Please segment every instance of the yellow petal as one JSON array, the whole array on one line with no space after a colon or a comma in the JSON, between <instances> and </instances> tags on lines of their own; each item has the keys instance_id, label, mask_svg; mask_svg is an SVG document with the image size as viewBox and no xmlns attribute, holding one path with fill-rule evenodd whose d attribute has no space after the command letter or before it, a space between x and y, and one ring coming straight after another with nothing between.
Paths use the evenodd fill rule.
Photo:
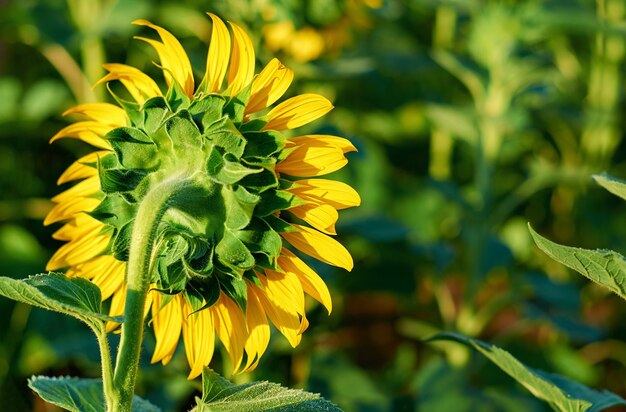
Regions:
<instances>
[{"instance_id":1,"label":"yellow petal","mask_svg":"<svg viewBox=\"0 0 626 412\"><path fill-rule=\"evenodd\" d=\"M328 264L344 268L350 272L353 267L353 261L351 256L347 250L337 241L332 238L313 229L301 225L291 224L299 231L295 232L287 232L281 233L281 236L297 249L304 253Z\"/></svg>"},{"instance_id":2,"label":"yellow petal","mask_svg":"<svg viewBox=\"0 0 626 412\"><path fill-rule=\"evenodd\" d=\"M112 104L106 103L85 103L87 104L82 104L69 109L62 114L65 116L71 114L81 114L97 122L114 127L121 127L127 125L128 118L125 111L121 108Z\"/></svg>"},{"instance_id":3,"label":"yellow petal","mask_svg":"<svg viewBox=\"0 0 626 412\"><path fill-rule=\"evenodd\" d=\"M76 184L69 189L59 194L52 198L52 201L56 203L61 203L69 201L69 200L81 197L82 198L88 197L97 193L100 191L100 183L99 176L95 175L84 180Z\"/></svg>"},{"instance_id":4,"label":"yellow petal","mask_svg":"<svg viewBox=\"0 0 626 412\"><path fill-rule=\"evenodd\" d=\"M76 161L67 169L63 173L59 178L57 182L58 185L80 179L91 177L97 175L98 173L95 163L97 163L98 159L104 157L111 152L105 151L96 151L98 152L93 152L82 157Z\"/></svg>"},{"instance_id":5,"label":"yellow petal","mask_svg":"<svg viewBox=\"0 0 626 412\"><path fill-rule=\"evenodd\" d=\"M46 266L46 270L57 270L69 266L73 266L85 262L102 253L109 244L111 235L101 235L97 232L93 232L82 237L67 243L60 247L51 258Z\"/></svg>"},{"instance_id":6,"label":"yellow petal","mask_svg":"<svg viewBox=\"0 0 626 412\"><path fill-rule=\"evenodd\" d=\"M297 276L301 283L304 291L327 308L329 315L332 310L332 302L330 293L325 283L318 274L288 249L283 248L280 256L278 259L278 265L283 271L293 273Z\"/></svg>"},{"instance_id":7,"label":"yellow petal","mask_svg":"<svg viewBox=\"0 0 626 412\"><path fill-rule=\"evenodd\" d=\"M291 98L281 103L268 113L269 122L263 128L263 130L276 130L293 129L309 123L328 113L333 107L331 103L323 96L315 94L303 94Z\"/></svg>"},{"instance_id":8,"label":"yellow petal","mask_svg":"<svg viewBox=\"0 0 626 412\"><path fill-rule=\"evenodd\" d=\"M254 113L268 107L278 100L287 90L291 83L294 75L292 70L284 66L279 60L274 58L267 65L252 82L251 95L245 110L245 114Z\"/></svg>"},{"instance_id":9,"label":"yellow petal","mask_svg":"<svg viewBox=\"0 0 626 412\"><path fill-rule=\"evenodd\" d=\"M300 205L289 209L289 211L315 228L327 234L336 234L335 225L338 219L338 212L332 207L325 204L310 203L308 204Z\"/></svg>"},{"instance_id":10,"label":"yellow petal","mask_svg":"<svg viewBox=\"0 0 626 412\"><path fill-rule=\"evenodd\" d=\"M187 96L191 97L194 92L194 82L192 68L188 56L179 41L168 31L145 20L142 19L133 21L133 24L147 26L157 31L163 43L157 41L141 37L135 37L135 38L148 42L156 51L160 59L166 81L169 87L172 81L172 77L180 85Z\"/></svg>"},{"instance_id":11,"label":"yellow petal","mask_svg":"<svg viewBox=\"0 0 626 412\"><path fill-rule=\"evenodd\" d=\"M44 225L48 225L57 222L69 219L79 213L92 211L94 209L100 204L100 200L95 198L75 198L66 202L60 203L53 207L44 220Z\"/></svg>"},{"instance_id":12,"label":"yellow petal","mask_svg":"<svg viewBox=\"0 0 626 412\"><path fill-rule=\"evenodd\" d=\"M115 80L119 80L126 88L136 102L142 104L149 98L162 95L161 91L153 79L141 71L134 67L123 64L104 64L103 67L110 73L97 82L96 85Z\"/></svg>"},{"instance_id":13,"label":"yellow petal","mask_svg":"<svg viewBox=\"0 0 626 412\"><path fill-rule=\"evenodd\" d=\"M256 367L261 357L267 348L270 338L270 330L267 318L258 296L253 288L251 287L249 282L247 282L247 297L246 320L247 326L249 333L245 346L247 357L246 365L243 367L242 372L252 371Z\"/></svg>"},{"instance_id":14,"label":"yellow petal","mask_svg":"<svg viewBox=\"0 0 626 412\"><path fill-rule=\"evenodd\" d=\"M357 149L347 140L339 137L327 135L305 135L288 141L292 150L286 158L276 166L276 170L282 173L300 177L313 176L317 176L331 173L343 167L348 161L343 154Z\"/></svg>"},{"instance_id":15,"label":"yellow petal","mask_svg":"<svg viewBox=\"0 0 626 412\"><path fill-rule=\"evenodd\" d=\"M91 278L92 282L98 286L101 290L102 300L106 300L117 290L121 287L125 280L126 270L126 263L119 261L112 256L108 255L101 255L79 266L81 271L85 277Z\"/></svg>"},{"instance_id":16,"label":"yellow petal","mask_svg":"<svg viewBox=\"0 0 626 412\"><path fill-rule=\"evenodd\" d=\"M161 361L165 366L171 359L177 347L181 332L182 326L182 312L181 303L182 295L180 294L174 296L167 304L163 305L163 298L162 293L155 290L150 293L153 295L152 316L152 323L156 340L156 344L151 361L153 363Z\"/></svg>"},{"instance_id":17,"label":"yellow petal","mask_svg":"<svg viewBox=\"0 0 626 412\"><path fill-rule=\"evenodd\" d=\"M101 137L108 133L112 128L111 126L102 124L94 121L81 121L65 127L58 132L51 138L50 143L51 143L61 138L73 138L81 140L93 146L103 149L111 150L110 144Z\"/></svg>"},{"instance_id":18,"label":"yellow petal","mask_svg":"<svg viewBox=\"0 0 626 412\"><path fill-rule=\"evenodd\" d=\"M227 27L219 17L211 13L206 13L211 17L213 24L211 37L207 60L205 76L203 83L209 93L214 93L220 91L230 58L230 36Z\"/></svg>"},{"instance_id":19,"label":"yellow petal","mask_svg":"<svg viewBox=\"0 0 626 412\"><path fill-rule=\"evenodd\" d=\"M326 179L303 179L297 181L295 186L287 191L303 199L327 204L339 210L360 205L361 201L359 194L351 187L345 183Z\"/></svg>"},{"instance_id":20,"label":"yellow petal","mask_svg":"<svg viewBox=\"0 0 626 412\"><path fill-rule=\"evenodd\" d=\"M243 353L248 334L246 321L242 309L231 299L222 292L219 298L209 309L212 313L216 332L225 349L228 353L233 366L233 373L237 373L241 365L243 358Z\"/></svg>"},{"instance_id":21,"label":"yellow petal","mask_svg":"<svg viewBox=\"0 0 626 412\"><path fill-rule=\"evenodd\" d=\"M229 22L233 32L233 43L228 82L228 91L231 96L235 96L249 84L253 80L255 65L255 54L251 40L245 31L236 24Z\"/></svg>"},{"instance_id":22,"label":"yellow petal","mask_svg":"<svg viewBox=\"0 0 626 412\"><path fill-rule=\"evenodd\" d=\"M185 351L191 370L188 376L190 380L196 377L202 373L203 367L208 365L213 355L215 342L215 336L212 315L210 310L204 310L192 314L193 310L186 301L182 305L183 319L182 328Z\"/></svg>"},{"instance_id":23,"label":"yellow petal","mask_svg":"<svg viewBox=\"0 0 626 412\"><path fill-rule=\"evenodd\" d=\"M53 239L68 241L83 237L90 233L100 233L105 226L103 223L85 213L77 215L69 222L63 226L52 235Z\"/></svg>"},{"instance_id":24,"label":"yellow petal","mask_svg":"<svg viewBox=\"0 0 626 412\"><path fill-rule=\"evenodd\" d=\"M261 289L255 285L251 284L249 285L253 290L255 294L259 299L264 311L276 327L286 338L292 347L296 347L301 342L301 334L299 332L301 326L301 322L297 312L290 307L291 302L285 300L281 300L274 297L267 287L267 281L264 275L259 275L259 279L264 287L264 289Z\"/></svg>"}]
</instances>

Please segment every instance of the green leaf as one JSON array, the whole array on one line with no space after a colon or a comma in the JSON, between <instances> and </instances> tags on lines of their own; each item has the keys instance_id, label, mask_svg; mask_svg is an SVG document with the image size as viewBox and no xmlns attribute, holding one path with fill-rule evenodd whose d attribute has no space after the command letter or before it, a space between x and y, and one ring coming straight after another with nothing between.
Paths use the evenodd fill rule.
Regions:
<instances>
[{"instance_id":1,"label":"green leaf","mask_svg":"<svg viewBox=\"0 0 626 412\"><path fill-rule=\"evenodd\" d=\"M83 379L67 377L57 378L40 376L29 379L28 384L43 400L72 412L101 412L105 410L105 404L101 380L97 379ZM132 406L132 412L157 412L161 410L149 402L134 395Z\"/></svg>"},{"instance_id":2,"label":"green leaf","mask_svg":"<svg viewBox=\"0 0 626 412\"><path fill-rule=\"evenodd\" d=\"M102 313L100 289L94 283L82 278L69 278L62 274L51 272L47 274L41 274L20 280L0 276L0 294L11 299L45 309L70 315L91 325L97 320L121 322L121 317L111 317Z\"/></svg>"},{"instance_id":3,"label":"green leaf","mask_svg":"<svg viewBox=\"0 0 626 412\"><path fill-rule=\"evenodd\" d=\"M609 289L626 300L626 262L621 254L610 250L589 250L573 247L563 246L548 240L537 233L529 225L529 229L534 240L538 247L553 259L580 273L589 279Z\"/></svg>"},{"instance_id":4,"label":"green leaf","mask_svg":"<svg viewBox=\"0 0 626 412\"><path fill-rule=\"evenodd\" d=\"M239 92L236 96L232 96L231 100L224 106L223 112L231 118L234 123L238 124L242 123L244 115L245 107L249 99L251 91L251 84Z\"/></svg>"},{"instance_id":5,"label":"green leaf","mask_svg":"<svg viewBox=\"0 0 626 412\"><path fill-rule=\"evenodd\" d=\"M206 127L204 134L205 138L211 141L215 145L223 148L225 152L233 154L236 158L240 158L243 155L246 144L246 140L235 126L228 116L224 116Z\"/></svg>"},{"instance_id":6,"label":"green leaf","mask_svg":"<svg viewBox=\"0 0 626 412\"><path fill-rule=\"evenodd\" d=\"M601 174L599 175L594 175L593 178L596 182L613 194L618 196L626 201L626 181L621 180L610 176L606 174Z\"/></svg>"},{"instance_id":7,"label":"green leaf","mask_svg":"<svg viewBox=\"0 0 626 412\"><path fill-rule=\"evenodd\" d=\"M205 96L201 100L195 99L193 100L188 110L196 123L201 130L204 131L211 125L220 119L225 101L223 96L216 94L210 94Z\"/></svg>"},{"instance_id":8,"label":"green leaf","mask_svg":"<svg viewBox=\"0 0 626 412\"><path fill-rule=\"evenodd\" d=\"M455 333L439 333L427 341L443 340L460 342L480 352L502 370L530 391L534 396L547 402L556 410L564 412L596 412L615 405L626 405L626 400L609 391L597 391L558 375L544 372L527 367L506 351L493 345Z\"/></svg>"},{"instance_id":9,"label":"green leaf","mask_svg":"<svg viewBox=\"0 0 626 412\"><path fill-rule=\"evenodd\" d=\"M101 186L103 193L128 192L133 190L138 186L141 181L147 174L144 170L138 169L106 169L99 164L98 170Z\"/></svg>"},{"instance_id":10,"label":"green leaf","mask_svg":"<svg viewBox=\"0 0 626 412\"><path fill-rule=\"evenodd\" d=\"M278 152L284 148L286 140L282 134L274 131L266 131L258 132L248 132L243 135L247 140L247 144L244 153L244 157L265 157L270 156Z\"/></svg>"},{"instance_id":11,"label":"green leaf","mask_svg":"<svg viewBox=\"0 0 626 412\"><path fill-rule=\"evenodd\" d=\"M278 190L275 191L269 190L261 193L261 200L254 210L255 216L264 217L272 214L277 211L288 209L306 203L298 197L286 191Z\"/></svg>"},{"instance_id":12,"label":"green leaf","mask_svg":"<svg viewBox=\"0 0 626 412\"><path fill-rule=\"evenodd\" d=\"M263 219L255 218L250 225L243 230L236 231L235 234L247 247L252 253L261 253L271 258L277 258L282 247L282 239Z\"/></svg>"},{"instance_id":13,"label":"green leaf","mask_svg":"<svg viewBox=\"0 0 626 412\"><path fill-rule=\"evenodd\" d=\"M299 390L284 388L277 384L268 382L253 382L237 385L231 383L206 367L203 372L203 394L202 399L196 398L197 405L194 411L199 412L209 412L233 411L244 412L271 411L334 412L341 412L339 408L319 395Z\"/></svg>"},{"instance_id":14,"label":"green leaf","mask_svg":"<svg viewBox=\"0 0 626 412\"><path fill-rule=\"evenodd\" d=\"M175 150L183 153L189 150L197 151L200 147L201 135L195 123L191 119L189 113L185 111L181 111L175 116L170 118L166 123L166 130L171 139L174 144Z\"/></svg>"}]
</instances>

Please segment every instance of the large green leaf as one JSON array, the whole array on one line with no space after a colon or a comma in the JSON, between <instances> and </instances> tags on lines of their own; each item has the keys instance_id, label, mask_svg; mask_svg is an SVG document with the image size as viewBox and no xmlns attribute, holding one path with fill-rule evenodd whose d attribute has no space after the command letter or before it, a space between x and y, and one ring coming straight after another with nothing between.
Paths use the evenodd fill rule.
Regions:
<instances>
[{"instance_id":1,"label":"large green leaf","mask_svg":"<svg viewBox=\"0 0 626 412\"><path fill-rule=\"evenodd\" d=\"M195 412L209 412L233 411L242 412L273 411L332 412L341 411L337 406L315 394L299 390L284 388L277 384L268 382L253 382L237 385L231 383L206 367L203 373L203 394L202 399L196 398L197 404Z\"/></svg>"},{"instance_id":2,"label":"large green leaf","mask_svg":"<svg viewBox=\"0 0 626 412\"><path fill-rule=\"evenodd\" d=\"M38 307L70 315L92 325L96 320L122 322L120 317L111 317L101 313L101 293L99 288L91 282L82 278L69 278L62 274L53 272L33 276L20 280L0 276L0 294L11 299Z\"/></svg>"},{"instance_id":3,"label":"large green leaf","mask_svg":"<svg viewBox=\"0 0 626 412\"><path fill-rule=\"evenodd\" d=\"M575 270L591 280L601 285L606 287L620 296L626 299L626 262L621 254L610 250L589 250L567 246L563 246L546 239L537 233L529 225L529 229L534 240L538 247L553 259Z\"/></svg>"},{"instance_id":4,"label":"large green leaf","mask_svg":"<svg viewBox=\"0 0 626 412\"><path fill-rule=\"evenodd\" d=\"M105 404L101 380L97 379L83 379L67 377L57 378L39 376L30 378L28 383L30 388L34 390L43 400L72 412L101 412L105 410ZM132 406L133 412L158 412L161 410L149 402L134 395Z\"/></svg>"},{"instance_id":5,"label":"large green leaf","mask_svg":"<svg viewBox=\"0 0 626 412\"><path fill-rule=\"evenodd\" d=\"M440 340L457 341L475 349L485 356L502 370L530 391L534 396L547 402L557 411L568 412L596 412L615 405L626 405L626 400L609 391L597 391L558 375L544 372L527 367L506 351L493 345L455 333L440 333L429 339L429 341Z\"/></svg>"}]
</instances>

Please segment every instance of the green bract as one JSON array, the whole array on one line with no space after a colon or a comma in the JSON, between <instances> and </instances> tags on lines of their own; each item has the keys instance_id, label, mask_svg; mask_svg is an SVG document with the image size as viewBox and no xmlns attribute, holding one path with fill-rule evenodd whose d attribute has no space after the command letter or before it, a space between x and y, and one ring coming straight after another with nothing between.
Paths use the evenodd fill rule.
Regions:
<instances>
[{"instance_id":1,"label":"green bract","mask_svg":"<svg viewBox=\"0 0 626 412\"><path fill-rule=\"evenodd\" d=\"M114 129L105 136L113 148L113 153L100 159L97 164L104 198L91 215L104 223L114 232L108 251L120 260L127 260L133 223L138 206L148 192L165 181L185 181L185 189L171 200L158 229L151 281L159 290L172 295L182 292L195 310L212 305L223 291L245 309L246 296L244 278L255 282L255 266L277 270L276 260L283 246L278 231L288 230L288 225L276 216L278 211L297 205L301 201L281 190L281 182L274 168L285 148L285 138L277 132L260 130L266 123L260 119L244 122L243 111L250 89L231 99L215 94L196 96L192 101L173 85L166 97L153 97L141 105L120 101L132 122L129 126Z\"/></svg>"}]
</instances>

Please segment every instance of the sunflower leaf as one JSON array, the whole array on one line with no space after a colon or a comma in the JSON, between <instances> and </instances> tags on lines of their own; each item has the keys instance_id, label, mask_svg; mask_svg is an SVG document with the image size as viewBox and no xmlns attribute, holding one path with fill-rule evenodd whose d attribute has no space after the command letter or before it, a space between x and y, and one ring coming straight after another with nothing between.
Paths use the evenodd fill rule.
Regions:
<instances>
[{"instance_id":1,"label":"sunflower leaf","mask_svg":"<svg viewBox=\"0 0 626 412\"><path fill-rule=\"evenodd\" d=\"M98 321L107 321L122 322L121 317L111 317L102 313L100 289L94 283L82 278L69 278L62 274L51 272L47 274L41 274L18 280L0 276L0 294L11 299L45 309L66 314L79 319L90 325L94 325Z\"/></svg>"},{"instance_id":2,"label":"sunflower leaf","mask_svg":"<svg viewBox=\"0 0 626 412\"><path fill-rule=\"evenodd\" d=\"M600 185L613 194L625 200L626 200L626 181L621 180L613 177L606 174L600 174L598 175L594 175L593 178Z\"/></svg>"},{"instance_id":3,"label":"sunflower leaf","mask_svg":"<svg viewBox=\"0 0 626 412\"><path fill-rule=\"evenodd\" d=\"M55 378L40 376L29 378L28 384L43 400L72 412L99 412L106 409L103 395L102 382L98 379L83 379L68 377ZM134 395L132 406L133 412L157 412L161 410L149 402Z\"/></svg>"},{"instance_id":4,"label":"sunflower leaf","mask_svg":"<svg viewBox=\"0 0 626 412\"><path fill-rule=\"evenodd\" d=\"M520 362L508 352L500 348L482 341L470 338L454 333L439 333L427 341L455 341L466 345L481 353L502 370L526 388L536 397L549 403L555 410L565 412L575 411L584 412L596 412L615 405L626 405L626 400L609 391L597 391L561 376L530 368Z\"/></svg>"},{"instance_id":5,"label":"sunflower leaf","mask_svg":"<svg viewBox=\"0 0 626 412\"><path fill-rule=\"evenodd\" d=\"M268 382L252 382L239 385L235 385L206 367L203 372L203 394L202 399L196 398L197 405L192 411L199 412L217 412L228 411L251 412L272 410L313 412L319 411L332 412L338 412L342 411L337 406L324 399L320 395L299 390L285 388L277 384Z\"/></svg>"},{"instance_id":6,"label":"sunflower leaf","mask_svg":"<svg viewBox=\"0 0 626 412\"><path fill-rule=\"evenodd\" d=\"M621 254L610 250L589 250L566 246L563 246L548 240L537 233L529 225L529 229L534 240L538 247L553 259L578 272L594 282L609 289L626 300L626 262Z\"/></svg>"}]
</instances>

